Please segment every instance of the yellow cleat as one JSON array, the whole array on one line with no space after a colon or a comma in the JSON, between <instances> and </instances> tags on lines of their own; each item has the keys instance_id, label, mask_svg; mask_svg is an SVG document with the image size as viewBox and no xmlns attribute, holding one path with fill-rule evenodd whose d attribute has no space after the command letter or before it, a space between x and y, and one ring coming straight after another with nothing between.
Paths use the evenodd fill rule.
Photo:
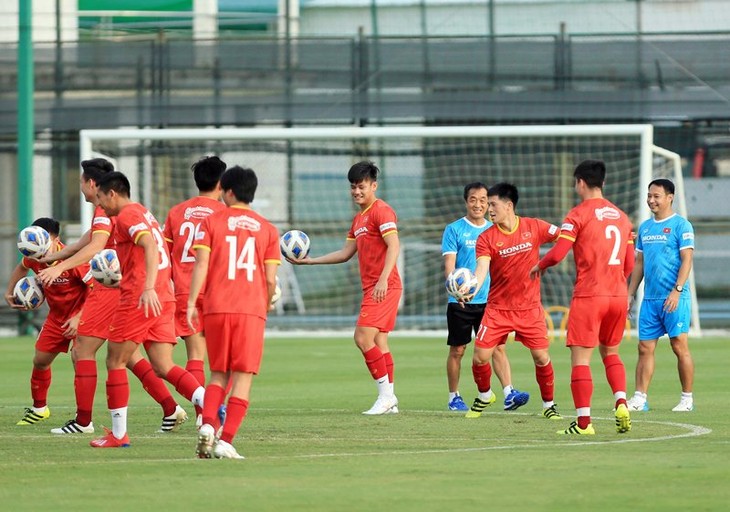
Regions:
<instances>
[{"instance_id":1,"label":"yellow cleat","mask_svg":"<svg viewBox=\"0 0 730 512\"><path fill-rule=\"evenodd\" d=\"M46 406L42 412L37 412L32 409L34 408L27 408L26 407L24 417L15 424L19 426L32 425L44 420L48 419L50 416L50 409Z\"/></svg>"},{"instance_id":2,"label":"yellow cleat","mask_svg":"<svg viewBox=\"0 0 730 512\"><path fill-rule=\"evenodd\" d=\"M578 425L576 421L573 421L567 429L559 431L557 431L557 434L564 435L595 435L595 431L591 423L585 429L581 429Z\"/></svg>"},{"instance_id":3,"label":"yellow cleat","mask_svg":"<svg viewBox=\"0 0 730 512\"><path fill-rule=\"evenodd\" d=\"M464 416L471 419L480 417L482 413L487 407L496 402L496 396L493 392L487 400L482 400L477 397L474 401L469 411Z\"/></svg>"},{"instance_id":4,"label":"yellow cleat","mask_svg":"<svg viewBox=\"0 0 730 512\"><path fill-rule=\"evenodd\" d=\"M547 408L543 409L543 416L548 419L551 420L562 420L563 418L562 417L557 410L556 405L557 404L553 404L553 405Z\"/></svg>"},{"instance_id":5,"label":"yellow cleat","mask_svg":"<svg viewBox=\"0 0 730 512\"><path fill-rule=\"evenodd\" d=\"M616 430L618 434L629 432L631 429L631 423L629 411L625 404L620 404L616 409L615 414Z\"/></svg>"}]
</instances>

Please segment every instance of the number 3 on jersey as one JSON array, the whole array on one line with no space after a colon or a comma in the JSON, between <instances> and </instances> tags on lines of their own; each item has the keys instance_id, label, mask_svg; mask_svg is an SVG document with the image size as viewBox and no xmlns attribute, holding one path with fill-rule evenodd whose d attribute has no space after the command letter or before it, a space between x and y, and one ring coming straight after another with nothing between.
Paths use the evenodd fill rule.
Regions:
<instances>
[{"instance_id":1,"label":"number 3 on jersey","mask_svg":"<svg viewBox=\"0 0 730 512\"><path fill-rule=\"evenodd\" d=\"M229 280L235 280L237 270L241 269L246 271L246 280L250 282L254 281L254 273L256 269L255 258L255 238L251 237L247 238L239 253L238 242L238 237L231 235L224 237L229 246L229 252L228 271L227 276Z\"/></svg>"}]
</instances>

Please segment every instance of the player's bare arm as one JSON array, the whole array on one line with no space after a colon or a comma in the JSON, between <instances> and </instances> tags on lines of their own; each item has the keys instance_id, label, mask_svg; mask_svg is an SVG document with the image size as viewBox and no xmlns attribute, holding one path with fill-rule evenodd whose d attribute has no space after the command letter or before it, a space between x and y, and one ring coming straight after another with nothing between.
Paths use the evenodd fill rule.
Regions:
<instances>
[{"instance_id":1,"label":"player's bare arm","mask_svg":"<svg viewBox=\"0 0 730 512\"><path fill-rule=\"evenodd\" d=\"M203 285L207 277L210 257L210 252L208 248L202 248L198 247L196 250L196 256L192 274L187 305L186 317L188 324L191 328L196 329L199 322L198 313L196 305L197 300Z\"/></svg>"},{"instance_id":2,"label":"player's bare arm","mask_svg":"<svg viewBox=\"0 0 730 512\"><path fill-rule=\"evenodd\" d=\"M55 261L66 259L74 255L87 244L88 244L91 238L91 230L87 230L76 242L65 246L62 250L47 254L39 261L50 264ZM85 261L82 261L83 264ZM88 261L89 257L86 261Z\"/></svg>"},{"instance_id":3,"label":"player's bare arm","mask_svg":"<svg viewBox=\"0 0 730 512\"><path fill-rule=\"evenodd\" d=\"M634 267L630 277L628 289L628 310L630 311L634 301L637 290L644 277L644 265L643 252L637 252L636 255Z\"/></svg>"},{"instance_id":4,"label":"player's bare arm","mask_svg":"<svg viewBox=\"0 0 730 512\"><path fill-rule=\"evenodd\" d=\"M27 275L28 271L22 264L17 264L9 277L8 286L6 290L5 297L6 302L12 309L21 310L26 310L23 306L15 303L15 298L13 292L14 288L18 281Z\"/></svg>"},{"instance_id":5,"label":"player's bare arm","mask_svg":"<svg viewBox=\"0 0 730 512\"><path fill-rule=\"evenodd\" d=\"M356 253L357 249L355 240L348 239L340 250L329 253L325 255L313 258L311 257L307 257L300 260L295 260L288 258L285 259L294 265L309 265L332 264L337 264L349 261Z\"/></svg>"},{"instance_id":6,"label":"player's bare arm","mask_svg":"<svg viewBox=\"0 0 730 512\"><path fill-rule=\"evenodd\" d=\"M82 311L79 311L78 313L70 318L61 325L64 330L63 335L68 338L75 338L77 334L77 330L79 325L82 314Z\"/></svg>"},{"instance_id":7,"label":"player's bare arm","mask_svg":"<svg viewBox=\"0 0 730 512\"><path fill-rule=\"evenodd\" d=\"M155 289L155 285L158 273L159 257L159 250L153 236L148 232L143 232L137 240L136 244L144 249L146 274L144 288L139 300L139 307L143 307L146 318L150 316L150 312L154 316L159 316L162 310L162 307Z\"/></svg>"},{"instance_id":8,"label":"player's bare arm","mask_svg":"<svg viewBox=\"0 0 730 512\"><path fill-rule=\"evenodd\" d=\"M680 251L681 264L680 267L675 285L679 285L684 286L688 279L692 267L693 259L693 248L688 248ZM676 310L678 306L681 293L673 287L663 306L665 311L672 312Z\"/></svg>"},{"instance_id":9,"label":"player's bare arm","mask_svg":"<svg viewBox=\"0 0 730 512\"><path fill-rule=\"evenodd\" d=\"M474 292L471 297L465 297L465 299L458 302L463 307L467 299L471 300L471 298L477 294L483 285L489 272L491 260L490 256L482 256L477 259L476 269L474 273L477 280L477 284L475 288Z\"/></svg>"},{"instance_id":10,"label":"player's bare arm","mask_svg":"<svg viewBox=\"0 0 730 512\"><path fill-rule=\"evenodd\" d=\"M450 253L445 255L444 256L444 278L448 278L449 274L456 268L456 253Z\"/></svg>"},{"instance_id":11,"label":"player's bare arm","mask_svg":"<svg viewBox=\"0 0 730 512\"><path fill-rule=\"evenodd\" d=\"M109 238L109 233L98 231L86 238L86 233L75 245L84 240L86 242L64 260L57 264L40 271L38 277L42 284L48 285L60 276L63 272L71 269L88 262L95 254L104 249ZM60 259L55 257L56 255L64 252L68 246L60 251L53 253L54 261Z\"/></svg>"},{"instance_id":12,"label":"player's bare arm","mask_svg":"<svg viewBox=\"0 0 730 512\"><path fill-rule=\"evenodd\" d=\"M399 237L394 231L393 233L386 235L383 239L387 247L383 269L379 278L373 290L372 295L373 299L377 302L382 302L386 297L388 285L388 279L396 264L400 249Z\"/></svg>"}]
</instances>

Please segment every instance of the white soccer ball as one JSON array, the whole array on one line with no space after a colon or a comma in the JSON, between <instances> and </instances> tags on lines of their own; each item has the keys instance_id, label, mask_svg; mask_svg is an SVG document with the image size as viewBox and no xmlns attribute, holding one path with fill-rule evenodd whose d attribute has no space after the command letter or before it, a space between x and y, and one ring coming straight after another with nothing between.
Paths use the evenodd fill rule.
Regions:
<instances>
[{"instance_id":1,"label":"white soccer ball","mask_svg":"<svg viewBox=\"0 0 730 512\"><path fill-rule=\"evenodd\" d=\"M461 300L467 302L472 299L476 291L477 279L473 272L470 269L462 267L463 268L457 268L450 273L447 278L445 283L446 289L448 294L458 300Z\"/></svg>"},{"instance_id":2,"label":"white soccer ball","mask_svg":"<svg viewBox=\"0 0 730 512\"><path fill-rule=\"evenodd\" d=\"M51 245L51 238L48 232L43 228L39 226L29 226L21 230L18 235L17 244L18 249L23 256L35 259L40 259L47 253Z\"/></svg>"},{"instance_id":3,"label":"white soccer ball","mask_svg":"<svg viewBox=\"0 0 730 512\"><path fill-rule=\"evenodd\" d=\"M90 262L91 272L92 276L100 283L105 286L115 286L122 278L120 267L120 263L115 250L111 249L104 249L95 255Z\"/></svg>"},{"instance_id":4,"label":"white soccer ball","mask_svg":"<svg viewBox=\"0 0 730 512\"><path fill-rule=\"evenodd\" d=\"M276 304L280 299L282 295L282 290L280 286L280 281L278 275L276 278L276 285L274 294L271 299L270 305L272 306Z\"/></svg>"},{"instance_id":5,"label":"white soccer ball","mask_svg":"<svg viewBox=\"0 0 730 512\"><path fill-rule=\"evenodd\" d=\"M285 233L280 240L280 247L281 251L284 256L293 260L299 260L304 258L309 254L310 246L310 239L304 232L297 230L292 230Z\"/></svg>"},{"instance_id":6,"label":"white soccer ball","mask_svg":"<svg viewBox=\"0 0 730 512\"><path fill-rule=\"evenodd\" d=\"M45 299L45 296L41 285L34 276L27 276L20 279L15 286L13 292L16 303L30 310L36 309L41 306Z\"/></svg>"}]
</instances>

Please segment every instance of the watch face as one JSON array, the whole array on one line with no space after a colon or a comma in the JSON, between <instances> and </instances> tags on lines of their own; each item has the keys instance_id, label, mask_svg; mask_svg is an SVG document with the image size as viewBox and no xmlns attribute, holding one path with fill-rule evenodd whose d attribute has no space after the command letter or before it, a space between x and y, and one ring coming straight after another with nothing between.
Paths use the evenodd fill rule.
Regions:
<instances>
[{"instance_id":1,"label":"watch face","mask_svg":"<svg viewBox=\"0 0 730 512\"><path fill-rule=\"evenodd\" d=\"M679 292L682 292L683 290L683 286L678 285L676 287L675 285L675 289Z\"/></svg>"}]
</instances>

